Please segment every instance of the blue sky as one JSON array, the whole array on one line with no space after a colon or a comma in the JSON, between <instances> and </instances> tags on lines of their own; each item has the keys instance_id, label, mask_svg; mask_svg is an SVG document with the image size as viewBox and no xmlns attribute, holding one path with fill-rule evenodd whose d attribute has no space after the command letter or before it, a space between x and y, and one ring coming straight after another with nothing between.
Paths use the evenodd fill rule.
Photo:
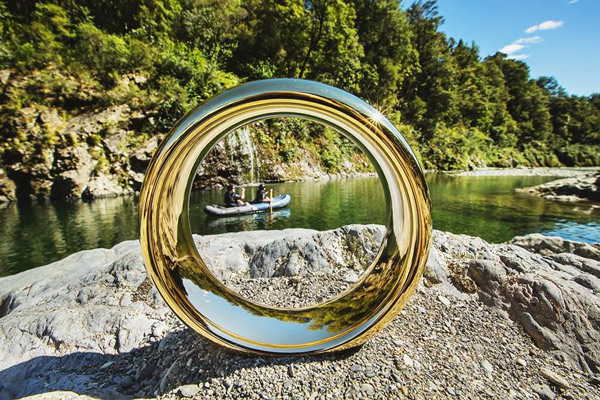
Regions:
<instances>
[{"instance_id":1,"label":"blue sky","mask_svg":"<svg viewBox=\"0 0 600 400\"><path fill-rule=\"evenodd\" d=\"M463 40L469 43L473 41L479 46L482 59L502 49L514 58L521 59L529 65L532 77L547 76L554 76L558 81L570 94L587 95L600 92L600 0L438 0L438 11L446 19L441 28L448 36Z\"/></svg>"}]
</instances>

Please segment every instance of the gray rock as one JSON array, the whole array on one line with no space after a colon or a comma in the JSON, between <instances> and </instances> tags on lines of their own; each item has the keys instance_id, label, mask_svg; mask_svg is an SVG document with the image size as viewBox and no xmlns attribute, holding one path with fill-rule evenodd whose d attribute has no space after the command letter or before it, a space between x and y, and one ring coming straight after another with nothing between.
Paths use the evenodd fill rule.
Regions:
<instances>
[{"instance_id":1,"label":"gray rock","mask_svg":"<svg viewBox=\"0 0 600 400\"><path fill-rule=\"evenodd\" d=\"M357 282L359 274L372 262L380 246L386 228L378 225L350 225L333 230L321 232L307 229L289 229L281 231L256 232L243 232L195 237L196 244L203 259L219 279L226 279L234 275L248 271L251 278L291 277L301 275L309 275L330 274L333 270L346 271L343 278L348 282Z\"/></svg>"},{"instance_id":2,"label":"gray rock","mask_svg":"<svg viewBox=\"0 0 600 400\"><path fill-rule=\"evenodd\" d=\"M124 389L129 389L133 384L133 383L132 379L128 376L127 376L120 380L119 385Z\"/></svg>"},{"instance_id":3,"label":"gray rock","mask_svg":"<svg viewBox=\"0 0 600 400\"><path fill-rule=\"evenodd\" d=\"M27 360L62 354L76 353L85 358L86 351L101 354L116 354L139 347L150 335L153 321L163 319L171 311L161 302L158 308L146 301L133 301L129 304L119 305L120 300L124 295L139 296L138 289L147 279L137 240L122 243L109 250L99 249L80 252L52 264L0 279L0 368L5 386L17 396L22 396L39 389L43 382L23 386L19 383L21 370L12 367ZM60 382L56 382L56 389L60 389ZM53 389L51 384L46 390Z\"/></svg>"},{"instance_id":4,"label":"gray rock","mask_svg":"<svg viewBox=\"0 0 600 400\"><path fill-rule=\"evenodd\" d=\"M485 371L489 373L491 373L494 371L493 367L489 361L485 360L483 360L481 364Z\"/></svg>"},{"instance_id":5,"label":"gray rock","mask_svg":"<svg viewBox=\"0 0 600 400\"><path fill-rule=\"evenodd\" d=\"M514 244L536 253L546 256L567 253L578 255L585 258L600 261L600 245L596 244L591 244L576 242L552 236L547 236L535 233L524 236L519 236L512 239L509 243Z\"/></svg>"},{"instance_id":6,"label":"gray rock","mask_svg":"<svg viewBox=\"0 0 600 400\"><path fill-rule=\"evenodd\" d=\"M557 180L529 188L517 189L520 192L529 193L546 198L550 200L574 201L583 200L587 200L600 201L600 172L595 172L588 174L567 178Z\"/></svg>"},{"instance_id":7,"label":"gray rock","mask_svg":"<svg viewBox=\"0 0 600 400\"><path fill-rule=\"evenodd\" d=\"M456 295L457 290L461 292L460 296L476 295L477 299L498 310L515 321L519 322L540 348L560 350L564 353L569 364L584 371L597 370L600 366L600 334L597 322L600 318L600 299L589 289L600 287L600 280L596 274L600 271L595 260L583 257L584 254L595 258L599 254L596 246L537 235L514 239L510 242L520 245L488 244L477 238L434 231L431 253L437 260L429 263L433 269L434 281L441 281L435 286L445 293ZM568 254L564 251L577 251L580 255ZM533 250L528 252L522 245Z\"/></svg>"},{"instance_id":8,"label":"gray rock","mask_svg":"<svg viewBox=\"0 0 600 400\"><path fill-rule=\"evenodd\" d=\"M7 176L4 169L0 168L0 204L5 203L12 202L17 200L16 195L16 185L14 181Z\"/></svg>"},{"instance_id":9,"label":"gray rock","mask_svg":"<svg viewBox=\"0 0 600 400\"><path fill-rule=\"evenodd\" d=\"M537 384L539 385L534 385L533 384L532 389L537 395L538 393L539 398L543 400L554 400L555 396L554 392L551 389L548 385L544 384Z\"/></svg>"},{"instance_id":10,"label":"gray rock","mask_svg":"<svg viewBox=\"0 0 600 400\"><path fill-rule=\"evenodd\" d=\"M570 389L571 385L562 377L556 373L546 368L541 368L540 370L540 374L550 382L562 388L563 389Z\"/></svg>"},{"instance_id":11,"label":"gray rock","mask_svg":"<svg viewBox=\"0 0 600 400\"><path fill-rule=\"evenodd\" d=\"M352 365L349 369L351 370L349 371L356 372L360 372L362 370L362 366L358 365L354 364L356 365Z\"/></svg>"},{"instance_id":12,"label":"gray rock","mask_svg":"<svg viewBox=\"0 0 600 400\"><path fill-rule=\"evenodd\" d=\"M438 299L439 301L447 307L450 307L451 303L449 299L444 296L440 295L439 294Z\"/></svg>"},{"instance_id":13,"label":"gray rock","mask_svg":"<svg viewBox=\"0 0 600 400\"><path fill-rule=\"evenodd\" d=\"M187 384L189 385L185 385L178 388L178 393L182 396L188 398L193 397L201 391L199 390L201 390L199 386L195 384Z\"/></svg>"},{"instance_id":14,"label":"gray rock","mask_svg":"<svg viewBox=\"0 0 600 400\"><path fill-rule=\"evenodd\" d=\"M598 279L594 277L587 274L582 274L573 278L573 281L597 293L600 293L600 283Z\"/></svg>"}]
</instances>

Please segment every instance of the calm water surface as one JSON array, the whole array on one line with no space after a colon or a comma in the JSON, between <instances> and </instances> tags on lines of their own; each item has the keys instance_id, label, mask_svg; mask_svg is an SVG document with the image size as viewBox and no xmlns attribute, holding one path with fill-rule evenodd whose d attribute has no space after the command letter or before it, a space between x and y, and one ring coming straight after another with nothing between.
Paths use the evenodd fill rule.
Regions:
<instances>
[{"instance_id":1,"label":"calm water surface","mask_svg":"<svg viewBox=\"0 0 600 400\"><path fill-rule=\"evenodd\" d=\"M600 211L590 212L591 206L566 204L548 201L528 195L514 193L515 188L535 185L554 179L547 177L463 177L440 174L431 174L427 176L432 199L434 228L447 231L478 236L490 242L504 242L517 235L538 232L586 242L600 242ZM111 247L121 241L138 238L137 200L133 198L100 199L91 203L77 201L52 202L10 205L0 209L0 276L9 275L57 260L80 250L101 247ZM280 229L298 227L325 230L352 223L385 223L385 206L381 184L377 178L359 178L322 182L303 182L272 185L276 194L291 193L292 201L288 208L268 213L219 219L206 217L202 210L205 204L221 202L223 190L210 190L192 193L190 211L191 224L193 233L206 234L259 229ZM247 187L247 196L253 195L256 187Z\"/></svg>"}]
</instances>

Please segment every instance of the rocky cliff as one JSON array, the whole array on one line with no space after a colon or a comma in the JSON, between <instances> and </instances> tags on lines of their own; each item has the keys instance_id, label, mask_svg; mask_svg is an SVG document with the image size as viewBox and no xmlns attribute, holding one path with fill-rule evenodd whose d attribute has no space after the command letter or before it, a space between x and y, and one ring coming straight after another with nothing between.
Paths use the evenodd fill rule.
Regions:
<instances>
[{"instance_id":1,"label":"rocky cliff","mask_svg":"<svg viewBox=\"0 0 600 400\"><path fill-rule=\"evenodd\" d=\"M0 188L0 203L23 199L95 198L131 194L140 190L145 171L155 150L164 136L175 122L163 120L159 112L162 102L153 95L143 95L148 88L148 77L132 74L118 77L111 89L99 89L99 82L83 80L60 71L35 71L24 77L7 70L0 70ZM218 143L199 167L196 187L207 187L229 183L269 182L318 177L331 173L348 174L373 170L365 156L348 141L335 132L304 122L263 122L259 121L230 135ZM31 101L32 93L44 100Z\"/></svg>"},{"instance_id":2,"label":"rocky cliff","mask_svg":"<svg viewBox=\"0 0 600 400\"><path fill-rule=\"evenodd\" d=\"M137 241L124 242L112 248L82 251L50 265L0 279L0 400L33 394L34 398L101 398L106 399L144 397L179 398L365 397L370 398L536 398L550 399L560 394L566 398L598 397L600 333L600 247L537 236L517 238L510 244L489 244L478 238L435 231L425 278L404 311L382 332L355 351L316 356L269 358L234 354L208 342L181 325L162 301L146 276ZM294 299L276 294L297 292L299 296L332 296L327 287L352 283L371 259L383 232L380 226L350 226L331 231L292 230L227 234L195 238L199 250L217 276L258 301L296 304Z\"/></svg>"}]
</instances>

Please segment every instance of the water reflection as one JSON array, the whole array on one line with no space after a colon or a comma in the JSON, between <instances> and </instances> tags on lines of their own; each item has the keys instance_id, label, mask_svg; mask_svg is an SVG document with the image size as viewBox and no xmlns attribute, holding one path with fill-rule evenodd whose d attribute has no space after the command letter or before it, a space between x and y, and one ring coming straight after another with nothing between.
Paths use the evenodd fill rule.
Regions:
<instances>
[{"instance_id":1,"label":"water reflection","mask_svg":"<svg viewBox=\"0 0 600 400\"><path fill-rule=\"evenodd\" d=\"M58 260L80 250L102 247L111 247L124 240L138 239L137 204L131 196L123 198L101 199L90 203L79 201L64 201L37 203L39 202L12 204L0 210L0 230L2 237L0 244L0 276L9 275Z\"/></svg>"},{"instance_id":2,"label":"water reflection","mask_svg":"<svg viewBox=\"0 0 600 400\"><path fill-rule=\"evenodd\" d=\"M204 225L214 233L220 233L254 230L269 230L275 224L280 225L285 224L285 220L289 219L291 214L291 209L287 208L286 209L262 212L258 213L225 217L221 217L205 216Z\"/></svg>"}]
</instances>

